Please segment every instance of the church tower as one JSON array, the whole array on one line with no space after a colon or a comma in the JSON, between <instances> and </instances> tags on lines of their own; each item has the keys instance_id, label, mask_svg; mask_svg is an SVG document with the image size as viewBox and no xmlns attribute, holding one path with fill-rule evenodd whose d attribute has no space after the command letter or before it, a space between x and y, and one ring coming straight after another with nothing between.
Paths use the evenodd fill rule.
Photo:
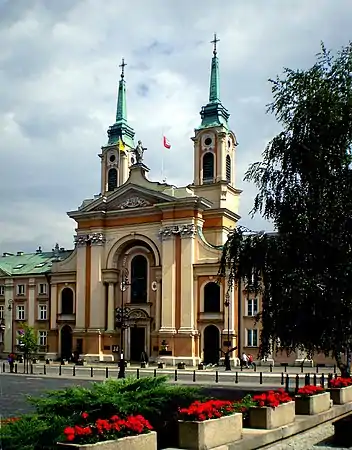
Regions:
<instances>
[{"instance_id":1,"label":"church tower","mask_svg":"<svg viewBox=\"0 0 352 450\"><path fill-rule=\"evenodd\" d=\"M209 94L209 102L200 110L201 122L199 127L195 129L195 135L192 139L194 143L194 181L193 188L196 194L211 201L214 206L205 214L209 216L204 225L204 234L213 245L222 245L226 240L228 232L235 227L238 220L239 196L241 191L235 188L235 157L237 142L234 132L230 130L228 122L230 115L228 111L223 105L220 98L220 83L219 60L217 53L217 45L219 41L215 33L213 41L213 55L211 63Z\"/></svg>"},{"instance_id":2,"label":"church tower","mask_svg":"<svg viewBox=\"0 0 352 450\"><path fill-rule=\"evenodd\" d=\"M121 69L121 78L119 82L118 93L116 116L116 121L108 130L108 144L102 147L102 152L98 155L101 159L101 194L105 195L125 183L129 176L129 168L131 164L131 152L134 148L134 138L135 132L132 127L128 124L127 117L126 90L126 86L124 68L127 65L122 58Z\"/></svg>"}]
</instances>

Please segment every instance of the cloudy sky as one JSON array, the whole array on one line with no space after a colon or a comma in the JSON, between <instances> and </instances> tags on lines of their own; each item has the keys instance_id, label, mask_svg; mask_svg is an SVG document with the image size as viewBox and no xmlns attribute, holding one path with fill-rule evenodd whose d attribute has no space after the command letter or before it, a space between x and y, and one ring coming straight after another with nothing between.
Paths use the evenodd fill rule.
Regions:
<instances>
[{"instance_id":1,"label":"cloudy sky","mask_svg":"<svg viewBox=\"0 0 352 450\"><path fill-rule=\"evenodd\" d=\"M221 99L231 114L230 123L238 138L237 159L237 186L244 190L241 201L242 224L254 229L269 229L271 225L249 215L256 188L241 180L249 163L258 160L267 142L280 130L272 117L266 115L265 105L271 100L270 86L267 79L281 73L283 67L303 68L312 64L322 39L329 48L336 49L348 43L350 36L351 0L181 0L176 1L154 0L0 0L0 178L1 200L0 229L0 251L33 251L39 245L50 250L56 242L70 249L75 224L65 213L100 191L100 159L96 156L107 141L106 129L114 122L120 58L125 57L128 94L128 119L148 150L145 159L151 169L150 178L157 181L161 176L161 159L164 154L164 171L168 182L182 186L193 181L192 136L194 127L200 124L199 109L207 101L212 35L215 30L220 37ZM162 150L161 139L162 129L173 145L170 151Z\"/></svg>"}]
</instances>

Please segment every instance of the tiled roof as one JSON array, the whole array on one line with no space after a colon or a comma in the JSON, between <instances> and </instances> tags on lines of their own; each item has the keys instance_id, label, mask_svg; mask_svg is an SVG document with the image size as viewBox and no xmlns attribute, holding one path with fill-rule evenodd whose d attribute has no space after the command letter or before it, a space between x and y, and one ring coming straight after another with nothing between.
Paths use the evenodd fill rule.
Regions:
<instances>
[{"instance_id":1,"label":"tiled roof","mask_svg":"<svg viewBox=\"0 0 352 450\"><path fill-rule=\"evenodd\" d=\"M12 255L8 254L5 256L0 256L0 277L8 276L29 275L38 275L50 272L53 261L57 261L57 257L63 260L70 256L74 250L61 250L58 254L57 252L25 253Z\"/></svg>"}]
</instances>

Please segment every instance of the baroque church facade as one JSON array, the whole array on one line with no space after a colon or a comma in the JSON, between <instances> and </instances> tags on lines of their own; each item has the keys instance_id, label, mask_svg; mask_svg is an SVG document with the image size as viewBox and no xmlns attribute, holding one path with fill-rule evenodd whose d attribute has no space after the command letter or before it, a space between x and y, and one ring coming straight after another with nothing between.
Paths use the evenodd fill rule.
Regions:
<instances>
[{"instance_id":1,"label":"baroque church facade","mask_svg":"<svg viewBox=\"0 0 352 450\"><path fill-rule=\"evenodd\" d=\"M236 136L228 126L229 113L220 100L219 65L215 42L211 65L209 101L200 111L201 121L192 138L194 151L194 182L184 188L148 180L149 169L143 162L143 147L141 141L135 142L135 132L128 123L126 111L126 85L123 62L118 91L116 122L108 129L108 143L101 150L101 194L92 199L84 200L81 206L68 214L76 223L75 249L69 257L53 263L51 273L50 329L48 333L49 356L62 355L76 350L87 360L109 361L118 359L120 348L120 332L124 333L125 359L138 362L143 351L152 359L164 358L173 364L182 361L193 365L201 361L216 362L220 349L236 346L237 317L235 308L237 293L233 290L225 303L226 284L217 284L217 275L222 246L239 219L238 210L240 191L235 186L235 156L237 144ZM116 324L116 309L125 307L125 327L121 330Z\"/></svg>"}]
</instances>

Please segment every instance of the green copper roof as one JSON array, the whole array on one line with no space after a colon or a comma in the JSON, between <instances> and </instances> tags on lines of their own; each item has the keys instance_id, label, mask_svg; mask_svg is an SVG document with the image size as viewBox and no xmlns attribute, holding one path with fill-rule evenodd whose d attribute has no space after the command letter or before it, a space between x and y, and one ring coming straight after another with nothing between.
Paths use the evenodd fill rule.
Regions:
<instances>
[{"instance_id":1,"label":"green copper roof","mask_svg":"<svg viewBox=\"0 0 352 450\"><path fill-rule=\"evenodd\" d=\"M202 121L200 126L198 129L213 127L218 126L223 126L228 129L228 120L230 115L226 108L222 104L220 98L220 81L219 60L217 56L217 52L216 45L219 41L215 33L212 43L214 44L213 55L211 65L209 96L209 103L205 106L203 106L200 113Z\"/></svg>"},{"instance_id":2,"label":"green copper roof","mask_svg":"<svg viewBox=\"0 0 352 450\"><path fill-rule=\"evenodd\" d=\"M74 250L67 250L61 249L57 246L50 252L23 253L13 255L8 253L4 256L0 257L0 277L13 276L38 275L47 273L51 271L51 266L54 261L63 260L70 256Z\"/></svg>"},{"instance_id":3,"label":"green copper roof","mask_svg":"<svg viewBox=\"0 0 352 450\"><path fill-rule=\"evenodd\" d=\"M115 144L119 141L120 137L124 143L131 148L134 148L134 137L135 133L133 129L129 125L127 119L127 113L126 90L126 83L124 77L124 68L126 65L123 58L120 66L122 69L121 74L121 78L119 82L117 105L116 114L116 120L114 124L108 129L108 138L109 136L108 144L111 145Z\"/></svg>"}]
</instances>

